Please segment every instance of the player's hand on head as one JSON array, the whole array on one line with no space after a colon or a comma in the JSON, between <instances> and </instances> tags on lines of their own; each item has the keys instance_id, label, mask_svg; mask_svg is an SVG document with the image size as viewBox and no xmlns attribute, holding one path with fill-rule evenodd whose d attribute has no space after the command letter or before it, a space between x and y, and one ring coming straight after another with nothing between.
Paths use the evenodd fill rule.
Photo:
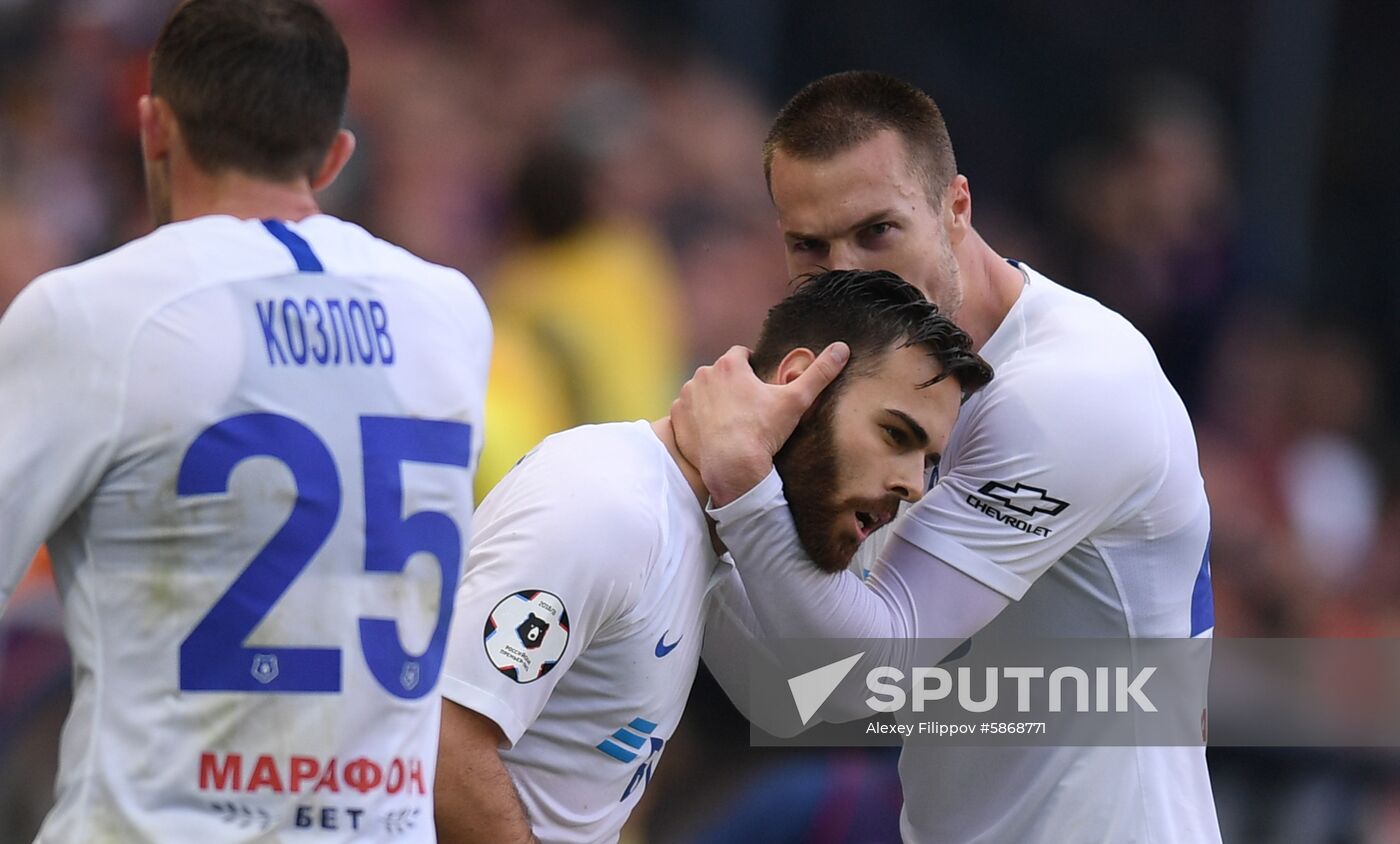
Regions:
<instances>
[{"instance_id":1,"label":"player's hand on head","mask_svg":"<svg viewBox=\"0 0 1400 844\"><path fill-rule=\"evenodd\" d=\"M839 375L850 354L844 342L829 345L798 377L785 384L767 384L755 375L749 362L751 350L735 345L712 365L700 367L684 386L670 411L679 450L697 467L716 507L727 504L760 482L771 469L773 459L817 397Z\"/></svg>"}]
</instances>

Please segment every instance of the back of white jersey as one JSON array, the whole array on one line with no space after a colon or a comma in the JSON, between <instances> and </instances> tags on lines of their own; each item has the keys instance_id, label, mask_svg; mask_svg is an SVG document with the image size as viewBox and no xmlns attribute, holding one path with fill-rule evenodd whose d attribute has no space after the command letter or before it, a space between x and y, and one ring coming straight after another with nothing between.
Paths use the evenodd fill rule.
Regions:
<instances>
[{"instance_id":1,"label":"back of white jersey","mask_svg":"<svg viewBox=\"0 0 1400 844\"><path fill-rule=\"evenodd\" d=\"M452 601L469 542L473 467L480 445L491 324L478 294L461 274L419 260L348 223L319 215L298 223L209 217L169 226L108 255L38 280L7 316L2 336L65 349L48 363L49 380L31 379L29 429L13 433L20 450L38 449L36 484L54 487L36 503L5 501L0 517L27 542L49 539L75 663L75 700L63 737L57 803L40 841L433 840L431 801L438 722L438 684ZM62 410L81 419L45 419L46 391L68 391ZM0 482L18 470L0 455ZM28 551L9 543L4 564Z\"/></svg>"}]
</instances>

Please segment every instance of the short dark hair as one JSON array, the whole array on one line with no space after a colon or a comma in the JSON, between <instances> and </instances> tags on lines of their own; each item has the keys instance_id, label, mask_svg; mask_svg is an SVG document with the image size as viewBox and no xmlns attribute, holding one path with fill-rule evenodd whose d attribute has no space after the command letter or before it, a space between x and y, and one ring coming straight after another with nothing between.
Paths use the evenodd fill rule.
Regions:
<instances>
[{"instance_id":1,"label":"short dark hair","mask_svg":"<svg viewBox=\"0 0 1400 844\"><path fill-rule=\"evenodd\" d=\"M348 52L338 32L322 9L309 0L186 0L175 9L159 36L151 57L151 93L167 102L174 113L187 149L196 164L212 174L230 169L281 181L315 175L340 128L345 109L349 74Z\"/></svg>"},{"instance_id":2,"label":"short dark hair","mask_svg":"<svg viewBox=\"0 0 1400 844\"><path fill-rule=\"evenodd\" d=\"M939 107L925 92L895 77L872 71L849 71L823 77L805 86L780 110L765 141L763 152L764 173L771 193L771 172L774 153L779 150L797 158L823 160L844 152L886 130L894 130L903 140L910 163L925 179L929 200L939 200L958 171L949 135Z\"/></svg>"},{"instance_id":3,"label":"short dark hair","mask_svg":"<svg viewBox=\"0 0 1400 844\"><path fill-rule=\"evenodd\" d=\"M971 338L913 286L894 273L883 270L834 270L805 275L795 291L768 311L757 345L749 361L759 376L772 376L785 356L798 347L819 353L830 343L843 340L852 350L847 366L827 390L826 399L835 398L848 378L871 374L883 356L896 347L920 346L941 365L941 373L919 387L927 387L951 376L956 379L966 396L986 385L993 377L992 367L971 350Z\"/></svg>"}]
</instances>

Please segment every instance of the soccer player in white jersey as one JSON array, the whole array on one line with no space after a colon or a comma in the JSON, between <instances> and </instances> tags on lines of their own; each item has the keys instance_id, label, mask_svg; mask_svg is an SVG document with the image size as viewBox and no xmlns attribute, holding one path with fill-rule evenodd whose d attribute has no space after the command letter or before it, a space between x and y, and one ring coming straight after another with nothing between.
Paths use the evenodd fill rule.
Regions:
<instances>
[{"instance_id":1,"label":"soccer player in white jersey","mask_svg":"<svg viewBox=\"0 0 1400 844\"><path fill-rule=\"evenodd\" d=\"M38 837L43 842L433 841L432 798L442 659L455 588L466 553L491 335L489 319L477 291L459 272L427 263L319 210L313 193L329 184L350 155L354 139L340 128L348 82L348 53L330 20L309 0L191 0L175 9L153 51L151 91L138 105L148 190L159 228L110 254L42 276L23 291L0 322L0 599L7 597L41 542L49 541L74 663L74 700L63 734L56 802Z\"/></svg>"},{"instance_id":2,"label":"soccer player in white jersey","mask_svg":"<svg viewBox=\"0 0 1400 844\"><path fill-rule=\"evenodd\" d=\"M437 802L438 833L455 842L601 842L612 841L639 800L680 720L704 645L706 662L727 658L746 670L742 652L714 653L710 646L709 596L721 588L743 599L737 574L718 553L702 506L708 496L695 469L677 454L667 420L578 427L544 440L491 492L477 514L468 571L459 589L446 666ZM893 517L899 502L918 499L966 392L985 385L991 370L966 348L970 340L910 285L890 273L847 271L817 275L769 312L753 362L755 372L776 383L827 384L808 368L818 352L837 339L850 345L850 364L803 422L776 461L782 475L806 493L792 502L803 543L824 566L840 570L868 534ZM753 639L753 630L730 632L723 641ZM733 614L715 623L734 625Z\"/></svg>"},{"instance_id":3,"label":"soccer player in white jersey","mask_svg":"<svg viewBox=\"0 0 1400 844\"><path fill-rule=\"evenodd\" d=\"M1026 266L1000 257L973 229L969 181L957 173L949 137L936 105L925 93L881 73L855 72L823 77L796 95L778 115L765 147L765 167L793 273L817 266L891 269L917 285L962 327L997 373L996 381L968 401L950 437L935 486L896 522L866 577L824 571L807 560L785 504L803 493L772 472L772 456L803 410L784 390L752 378L742 349L734 349L684 387L673 416L682 451L699 469L712 498L719 537L731 551L762 629L771 637L967 638L982 631L999 638L1208 636L1213 628L1207 549L1209 517L1190 419L1143 336L1118 315ZM1202 747L952 747L909 744L901 753L902 833L909 842L1218 842L1220 838ZM851 682L828 705L843 713L853 711L843 696L868 694Z\"/></svg>"}]
</instances>

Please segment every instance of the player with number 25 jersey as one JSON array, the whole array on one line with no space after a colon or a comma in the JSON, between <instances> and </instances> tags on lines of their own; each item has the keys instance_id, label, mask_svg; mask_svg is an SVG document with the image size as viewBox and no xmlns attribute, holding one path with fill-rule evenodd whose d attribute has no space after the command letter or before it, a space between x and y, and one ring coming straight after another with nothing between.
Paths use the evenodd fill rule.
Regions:
<instances>
[{"instance_id":1,"label":"player with number 25 jersey","mask_svg":"<svg viewBox=\"0 0 1400 844\"><path fill-rule=\"evenodd\" d=\"M81 830L118 832L117 840L224 840L222 816L255 829L294 824L300 805L320 828L322 810L334 810L338 825L381 823L407 808L430 841L430 798L438 709L436 687L455 585L465 556L490 335L486 311L471 285L457 273L424 263L335 218L320 216L295 224L213 217L172 224L107 256L41 277L24 291L0 325L0 385L27 412L1 417L0 487L6 594L41 541L49 539L75 663L75 700L63 737L58 807L50 820L54 841L90 840Z\"/></svg>"},{"instance_id":2,"label":"player with number 25 jersey","mask_svg":"<svg viewBox=\"0 0 1400 844\"><path fill-rule=\"evenodd\" d=\"M74 702L63 734L56 802L39 841L433 841L432 801L442 657L457 584L470 540L472 474L479 449L492 328L479 294L460 273L425 262L303 202L223 202L229 213L197 213L203 192L232 182L222 173L198 183L172 165L174 212L151 234L102 257L43 276L26 288L0 322L0 540L0 601L7 597L39 543L49 541L74 660ZM302 0L197 0L180 7L162 37L171 44L197 39L185 25L231 39L290 21L320 38L330 23ZM163 100L141 104L148 167L165 131L193 144L196 123L161 125ZM286 183L268 178L242 198L272 195ZM181 117L180 88L159 88Z\"/></svg>"}]
</instances>

